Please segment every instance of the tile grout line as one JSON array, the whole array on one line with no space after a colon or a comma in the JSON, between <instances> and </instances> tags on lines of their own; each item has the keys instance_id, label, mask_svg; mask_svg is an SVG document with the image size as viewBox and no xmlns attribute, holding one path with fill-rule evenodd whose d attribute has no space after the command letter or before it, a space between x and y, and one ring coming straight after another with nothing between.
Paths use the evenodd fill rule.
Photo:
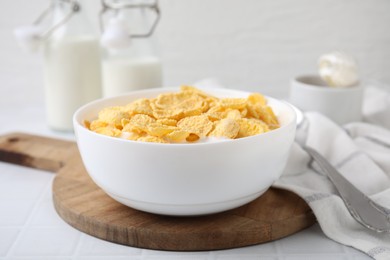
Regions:
<instances>
[{"instance_id":1,"label":"tile grout line","mask_svg":"<svg viewBox=\"0 0 390 260\"><path fill-rule=\"evenodd\" d=\"M280 244L280 239L278 240L274 240L273 243L274 241L275 253L276 253L275 256L276 256L278 260L282 260L282 258L284 255L282 251L282 246Z\"/></svg>"},{"instance_id":2,"label":"tile grout line","mask_svg":"<svg viewBox=\"0 0 390 260\"><path fill-rule=\"evenodd\" d=\"M82 244L85 239L86 235L82 232L78 230L76 230L80 233L79 236L77 243L74 249L73 253L70 257L72 258L70 259L75 259L81 255L79 255L80 249Z\"/></svg>"},{"instance_id":3,"label":"tile grout line","mask_svg":"<svg viewBox=\"0 0 390 260\"><path fill-rule=\"evenodd\" d=\"M39 196L30 213L27 219L24 224L24 225L18 227L21 228L21 229L14 241L8 250L6 255L5 256L6 258L10 257L13 252L14 251L17 244L21 238L24 234L26 230L29 226L35 213L36 213L40 205L44 199L47 193L49 193L49 189L53 185L51 185L54 178L54 175L53 177L45 186L42 192Z\"/></svg>"}]
</instances>

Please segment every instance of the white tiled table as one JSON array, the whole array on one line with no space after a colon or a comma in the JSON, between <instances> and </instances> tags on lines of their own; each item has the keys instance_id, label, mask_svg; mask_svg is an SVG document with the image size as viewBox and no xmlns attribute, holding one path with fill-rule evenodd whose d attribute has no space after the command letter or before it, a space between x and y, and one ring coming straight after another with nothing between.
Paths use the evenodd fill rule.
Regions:
<instances>
[{"instance_id":1,"label":"white tiled table","mask_svg":"<svg viewBox=\"0 0 390 260\"><path fill-rule=\"evenodd\" d=\"M228 250L193 252L173 252L142 249L123 246L104 241L82 233L65 223L56 213L53 206L51 196L51 185L55 174L0 162L0 259L40 260L51 259L55 260L84 259L183 259L187 260L204 259L239 259L250 260L254 259L275 260L307 260L311 259L322 260L359 260L372 259L358 251L334 242L325 237L318 224L296 234L280 240L264 244L242 248ZM73 134L54 133L46 128L44 116L44 109L41 107L15 108L0 109L0 134L17 131L63 138L74 140Z\"/></svg>"}]
</instances>

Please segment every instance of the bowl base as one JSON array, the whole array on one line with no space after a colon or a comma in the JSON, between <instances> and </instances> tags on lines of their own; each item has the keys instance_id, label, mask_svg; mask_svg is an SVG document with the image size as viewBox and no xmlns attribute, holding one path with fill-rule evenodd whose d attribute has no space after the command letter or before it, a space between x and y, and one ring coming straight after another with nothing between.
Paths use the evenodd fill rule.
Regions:
<instances>
[{"instance_id":1,"label":"bowl base","mask_svg":"<svg viewBox=\"0 0 390 260\"><path fill-rule=\"evenodd\" d=\"M109 196L120 203L132 208L142 211L161 215L178 216L197 216L217 213L239 207L250 202L254 200L263 194L267 189L264 189L259 192L242 197L237 199L212 203L183 205L177 204L160 204L128 199L113 194L106 191Z\"/></svg>"}]
</instances>

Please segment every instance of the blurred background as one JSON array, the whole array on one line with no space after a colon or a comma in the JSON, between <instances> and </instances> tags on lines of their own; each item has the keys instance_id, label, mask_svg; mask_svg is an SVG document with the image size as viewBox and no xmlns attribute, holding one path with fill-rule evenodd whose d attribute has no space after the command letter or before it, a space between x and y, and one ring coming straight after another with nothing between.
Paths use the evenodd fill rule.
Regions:
<instances>
[{"instance_id":1,"label":"blurred background","mask_svg":"<svg viewBox=\"0 0 390 260\"><path fill-rule=\"evenodd\" d=\"M320 1L302 0L291 1L287 0L262 1L256 0L159 0L162 18L157 28L156 34L161 51L164 73L164 86L173 86L192 83L205 78L213 77L219 79L227 87L261 92L278 97L287 97L289 89L289 80L297 74L317 73L317 59L321 54L335 50L342 50L354 56L358 61L362 78L376 80L390 85L390 0L324 0ZM3 0L0 4L0 70L2 81L0 91L0 95L4 97L11 91L21 93L10 98L3 98L0 107L6 108L9 104L32 105L42 104L44 100L42 58L40 53L33 54L25 53L19 49L13 36L13 29L17 26L31 23L48 4L48 0L36 0L32 1L20 0L7 1ZM97 15L100 7L100 0L86 0L89 16L98 29Z\"/></svg>"}]
</instances>

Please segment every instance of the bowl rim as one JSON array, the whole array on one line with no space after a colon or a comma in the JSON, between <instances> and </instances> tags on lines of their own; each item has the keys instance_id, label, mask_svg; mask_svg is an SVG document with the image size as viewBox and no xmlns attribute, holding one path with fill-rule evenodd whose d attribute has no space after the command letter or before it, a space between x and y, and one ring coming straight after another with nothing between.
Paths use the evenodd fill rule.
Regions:
<instances>
[{"instance_id":1,"label":"bowl rim","mask_svg":"<svg viewBox=\"0 0 390 260\"><path fill-rule=\"evenodd\" d=\"M180 87L161 87L159 88L153 88L133 91L125 93L124 94L111 97L97 99L87 103L77 109L72 118L74 131L77 133L77 128L82 131L97 137L117 142L130 143L140 145L162 146L171 147L179 146L181 147L204 146L217 145L229 143L234 143L250 141L250 139L261 138L278 133L295 124L296 128L297 120L297 114L293 106L288 102L284 100L275 98L265 95L263 96L267 99L284 104L290 112L292 116L291 120L286 124L276 129L264 133L237 139L226 139L215 142L205 142L183 143L165 143L143 142L108 136L97 133L86 128L78 119L81 113L89 108L89 107L101 102L109 100L113 100L121 97L134 95L144 93L146 94L161 91L160 93L156 93L156 95L172 91L176 91L180 89ZM206 88L196 87L204 91L219 91L236 92L242 94L250 94L257 93L243 90L224 88Z\"/></svg>"},{"instance_id":2,"label":"bowl rim","mask_svg":"<svg viewBox=\"0 0 390 260\"><path fill-rule=\"evenodd\" d=\"M361 80L355 85L347 87L332 87L325 85L319 85L311 84L306 82L307 79L311 79L323 81L321 77L319 75L313 74L304 74L293 78L290 80L292 85L296 87L302 88L313 91L320 92L338 93L343 92L361 91L363 89L363 85ZM325 81L324 84L326 84Z\"/></svg>"}]
</instances>

